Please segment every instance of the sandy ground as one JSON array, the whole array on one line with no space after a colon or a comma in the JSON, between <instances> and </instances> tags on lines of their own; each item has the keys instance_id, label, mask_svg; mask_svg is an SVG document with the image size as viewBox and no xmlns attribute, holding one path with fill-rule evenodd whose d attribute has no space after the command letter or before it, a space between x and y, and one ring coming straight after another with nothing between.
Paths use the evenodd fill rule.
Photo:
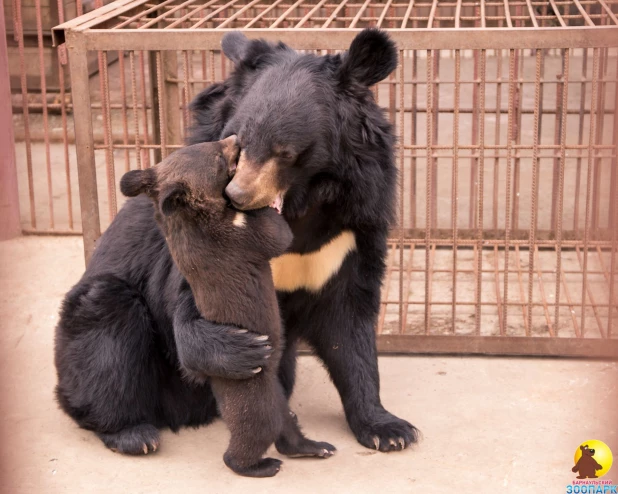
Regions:
<instances>
[{"instance_id":1,"label":"sandy ground","mask_svg":"<svg viewBox=\"0 0 618 494\"><path fill-rule=\"evenodd\" d=\"M365 449L356 442L347 427L337 393L317 360L308 356L299 358L299 378L292 404L309 436L336 444L339 453L329 460L285 460L282 472L274 479L254 480L237 477L224 466L221 458L229 435L221 420L205 428L163 433L161 449L153 456L132 458L110 453L92 433L81 430L58 410L54 401L53 331L61 298L83 271L81 238L22 238L0 243L0 493L180 492L184 493L285 492L354 492L493 493L564 492L574 476L571 472L574 451L583 440L604 440L618 455L618 363L551 359L443 357L381 357L380 362L383 402L389 410L414 422L424 433L421 443L404 452L385 454ZM618 478L618 465L603 479Z\"/></svg>"}]
</instances>

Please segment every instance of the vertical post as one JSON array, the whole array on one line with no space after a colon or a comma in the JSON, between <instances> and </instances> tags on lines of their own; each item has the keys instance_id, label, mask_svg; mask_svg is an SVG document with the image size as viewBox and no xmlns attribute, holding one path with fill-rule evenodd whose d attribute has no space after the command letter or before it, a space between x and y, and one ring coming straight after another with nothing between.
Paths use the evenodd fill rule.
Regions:
<instances>
[{"instance_id":1,"label":"vertical post","mask_svg":"<svg viewBox=\"0 0 618 494\"><path fill-rule=\"evenodd\" d=\"M181 144L181 136L180 132L181 124L181 118L179 92L178 77L178 60L176 51L165 51L162 53L163 61L164 85L164 106L166 113L166 141L168 145ZM185 74L185 80L188 80L189 75ZM187 104L191 102L187 101Z\"/></svg>"},{"instance_id":2,"label":"vertical post","mask_svg":"<svg viewBox=\"0 0 618 494\"><path fill-rule=\"evenodd\" d=\"M437 51L434 55L433 61L434 65L433 73L434 77L433 82L433 99L431 104L433 108L432 112L433 116L432 121L432 132L433 136L432 141L435 146L439 144L438 136L440 112L439 108L440 96L440 63L441 51ZM432 200L432 209L431 228L437 228L438 208L438 158L431 156L432 175L433 179L431 191Z\"/></svg>"},{"instance_id":3,"label":"vertical post","mask_svg":"<svg viewBox=\"0 0 618 494\"><path fill-rule=\"evenodd\" d=\"M9 74L8 65L4 10L0 8L0 240L12 238L21 233L19 204L15 158Z\"/></svg>"},{"instance_id":4,"label":"vertical post","mask_svg":"<svg viewBox=\"0 0 618 494\"><path fill-rule=\"evenodd\" d=\"M152 123L153 144L161 144L160 110L160 105L159 101L161 96L159 92L157 76L156 51L149 51L148 54L149 80L151 96L151 113ZM160 162L162 158L161 148L155 148L153 151L155 164Z\"/></svg>"},{"instance_id":5,"label":"vertical post","mask_svg":"<svg viewBox=\"0 0 618 494\"><path fill-rule=\"evenodd\" d=\"M69 30L66 35L69 52L69 59L72 95L79 189L85 260L87 265L93 255L96 240L101 236L94 147L94 142L89 84L89 76L87 54L84 44L80 42L78 35Z\"/></svg>"},{"instance_id":6,"label":"vertical post","mask_svg":"<svg viewBox=\"0 0 618 494\"><path fill-rule=\"evenodd\" d=\"M165 145L181 144L182 139L180 134L181 120L180 104L178 82L178 60L176 51L161 51L163 78L163 83L161 88L158 80L156 56L156 51L149 52L150 84L152 95L152 117L153 135L156 144L161 144L161 131L165 131ZM160 162L163 157L160 149L155 149L155 161ZM161 116L161 107L166 114ZM165 129L160 128L165 121ZM161 97L163 101L163 106L161 106Z\"/></svg>"}]
</instances>

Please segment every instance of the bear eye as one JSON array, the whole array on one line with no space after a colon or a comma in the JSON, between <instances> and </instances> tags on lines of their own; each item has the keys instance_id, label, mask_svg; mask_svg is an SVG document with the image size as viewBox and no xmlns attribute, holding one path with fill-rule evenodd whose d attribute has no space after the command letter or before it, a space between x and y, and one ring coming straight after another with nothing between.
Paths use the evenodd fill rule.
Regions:
<instances>
[{"instance_id":1,"label":"bear eye","mask_svg":"<svg viewBox=\"0 0 618 494\"><path fill-rule=\"evenodd\" d=\"M286 161L290 161L294 158L295 154L289 149L281 148L279 149L278 149L276 153L279 159Z\"/></svg>"}]
</instances>

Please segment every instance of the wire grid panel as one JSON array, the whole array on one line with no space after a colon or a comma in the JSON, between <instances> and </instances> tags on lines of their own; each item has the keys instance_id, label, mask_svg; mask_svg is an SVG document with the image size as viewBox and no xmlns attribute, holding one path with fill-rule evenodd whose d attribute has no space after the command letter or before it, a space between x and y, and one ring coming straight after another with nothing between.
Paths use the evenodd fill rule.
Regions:
<instances>
[{"instance_id":1,"label":"wire grid panel","mask_svg":"<svg viewBox=\"0 0 618 494\"><path fill-rule=\"evenodd\" d=\"M20 1L14 1L5 7L11 12L12 29L6 29L13 34L7 37L12 55L16 53L19 61L17 72L10 62L11 77L18 75L19 84L12 88L15 136L17 141L15 147L19 179L20 206L24 231L45 232L67 231L72 232L76 230L74 221L75 215L74 206L76 195L75 164L71 165L70 134L71 123L68 114L66 72L66 47L53 53L44 24L49 22L39 1L29 8ZM60 1L54 13L60 23L65 21L65 3ZM51 73L57 74L58 84L54 91L48 91L48 78ZM28 79L36 79L38 74L39 85L34 91L29 85ZM77 16L83 12L82 0L77 0L76 9ZM46 5L48 16L55 5ZM58 216L62 226L58 227Z\"/></svg>"},{"instance_id":2,"label":"wire grid panel","mask_svg":"<svg viewBox=\"0 0 618 494\"><path fill-rule=\"evenodd\" d=\"M573 35L572 27L609 27L618 25L618 0L502 1L432 1L410 2L388 0L372 1L280 0L276 1L250 0L166 0L158 3L145 0L122 0L103 6L108 0L76 1L75 5L59 1L56 14L60 23L76 13L81 19L76 25L83 29L111 32L122 53L128 46L122 36L136 30L157 36L160 31L210 32L219 37L218 31L238 28L261 31L263 36L294 33L293 39L314 40L314 44L332 45L334 37L324 42L315 32L354 30L369 26L377 26L395 31L415 29L442 33L425 43L460 43L456 38L448 38L449 31L456 34L460 29L470 29L480 34L479 40L500 39L501 34L486 32L492 29L523 29L521 36L530 37L529 43L533 45L540 34L525 29L549 29L556 40ZM23 230L27 233L80 234L81 228L70 84L65 44L55 52L51 51L48 34L44 29L46 18L38 3L35 10L36 24L32 26L21 2L13 1L9 7L13 15L13 37L19 56L20 83L13 88L13 103L17 141L17 153ZM100 53L91 52L88 72L102 74L105 63L114 64L118 56L117 50L104 59ZM118 91L111 90L109 105L115 110L128 103L129 80L122 82ZM39 88L33 88L28 79L33 68L38 64ZM106 132L100 119L94 126L95 136L101 143ZM150 80L143 84L143 71L138 80L138 89L143 95L150 89ZM58 72L58 87L47 87L46 76ZM90 11L92 7L102 7L95 13ZM127 63L127 58L121 58L119 64ZM185 45L176 42L174 48ZM92 105L102 105L100 99Z\"/></svg>"},{"instance_id":3,"label":"wire grid panel","mask_svg":"<svg viewBox=\"0 0 618 494\"><path fill-rule=\"evenodd\" d=\"M378 327L381 342L394 341L393 347L383 344L383 350L409 350L392 336L502 336L506 346L499 353L518 353L518 343L506 349L510 337L526 336L578 342L583 339L616 341L616 303L615 283L616 247L616 79L618 60L614 49L575 49L567 50L477 50L465 55L460 51L401 51L398 71L374 88L375 97L395 126L400 139L397 160L400 172L398 225L392 231ZM103 134L95 147L102 229L112 220L123 200L117 188L119 176L128 169L148 167L181 146L191 119L186 106L201 89L229 75L230 63L217 51L128 52L119 54L120 62L105 69L93 92L92 119L102 123ZM125 84L125 104L113 105L111 95L121 93ZM564 352L578 354L576 343Z\"/></svg>"},{"instance_id":4,"label":"wire grid panel","mask_svg":"<svg viewBox=\"0 0 618 494\"><path fill-rule=\"evenodd\" d=\"M295 47L323 53L346 48L358 28L373 24L388 28L400 47L398 71L372 89L400 138L396 161L400 171L398 219L392 230L377 328L379 350L389 352L482 353L617 356L616 330L617 166L617 50L615 2L534 2L482 3L312 2L167 2L121 1L95 17L79 19L65 31L71 57L76 131L86 255L91 254L96 238L114 217L123 200L117 189L118 178L125 170L150 166L181 146L191 121L186 105L203 88L226 77L232 68L217 49L222 29L244 27L248 35L283 40ZM100 48L101 72L89 81L85 69L86 54Z\"/></svg>"},{"instance_id":5,"label":"wire grid panel","mask_svg":"<svg viewBox=\"0 0 618 494\"><path fill-rule=\"evenodd\" d=\"M166 0L157 4L142 0L127 3L123 10L92 24L93 27L115 30L184 29L240 29L263 28L269 29L330 28L348 29L369 27L392 28L448 28L535 27L598 26L617 23L617 0L481 0L427 1L409 2L389 0L351 0L301 0L294 2L283 0L268 1L264 0L245 1L241 0Z\"/></svg>"},{"instance_id":6,"label":"wire grid panel","mask_svg":"<svg viewBox=\"0 0 618 494\"><path fill-rule=\"evenodd\" d=\"M454 335L503 337L505 347L519 345L508 338L522 336L576 341L587 338L615 339L616 309L614 268L616 242L616 60L600 49L580 51L561 49L548 56L544 50L495 52L475 51L470 61L457 51L450 57L434 50L422 54L401 52L398 79L397 121L400 138L400 197L399 240L392 242L378 328L382 335ZM474 351L479 340L473 338L459 346ZM407 344L394 338L393 349Z\"/></svg>"}]
</instances>

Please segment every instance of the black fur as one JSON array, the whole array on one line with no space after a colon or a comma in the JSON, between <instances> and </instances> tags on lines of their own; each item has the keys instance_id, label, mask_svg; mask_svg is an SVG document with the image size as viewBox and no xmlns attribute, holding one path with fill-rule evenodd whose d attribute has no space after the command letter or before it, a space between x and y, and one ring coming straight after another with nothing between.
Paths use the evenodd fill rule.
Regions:
<instances>
[{"instance_id":1,"label":"black fur","mask_svg":"<svg viewBox=\"0 0 618 494\"><path fill-rule=\"evenodd\" d=\"M228 170L232 168L239 154L236 138L232 136L224 141L198 144L179 150L152 169L128 172L121 181L121 190L132 197L144 192L155 204L157 222L163 231L175 264L188 282L201 317L208 320L233 324L259 334L261 339L268 339L272 348L271 358L264 367L254 369L256 376L248 380L238 380L211 376L210 381L219 410L231 433L230 445L224 456L225 463L238 474L255 477L273 476L278 472L279 461L262 458L267 449L275 442L279 451L290 456L305 456L330 457L336 450L331 444L314 442L304 437L289 407L277 374L282 349L281 322L269 260L283 254L291 242L292 234L285 220L272 209L268 208L242 213L230 208L223 196L223 190L229 181ZM187 352L200 354L200 345L193 338L177 335L176 342L180 356L180 365L187 378L201 383L208 378L194 358L187 359ZM242 218L242 223L233 223L238 218Z\"/></svg>"},{"instance_id":2,"label":"black fur","mask_svg":"<svg viewBox=\"0 0 618 494\"><path fill-rule=\"evenodd\" d=\"M393 43L377 29L365 29L353 41L348 52L343 58L343 66L340 72L341 81L342 85L349 84L353 81L366 86L374 85L387 77L397 66L397 52Z\"/></svg>"},{"instance_id":3,"label":"black fur","mask_svg":"<svg viewBox=\"0 0 618 494\"><path fill-rule=\"evenodd\" d=\"M396 171L393 161L394 138L391 127L375 102L369 86L385 78L397 66L397 51L391 40L381 31L370 29L361 32L353 41L348 53L322 56L298 53L283 45L248 39L237 32L225 35L222 45L225 53L235 64L236 70L224 82L207 88L191 105L196 120L188 142L210 141L236 133L247 159L260 164L275 158L278 164L278 187L286 191L283 213L295 234L291 252L304 253L315 251L343 230L352 230L356 235L357 250L349 255L337 275L316 295L302 290L291 293L279 293L280 306L286 330L287 348L281 363L280 378L289 395L293 391L296 342L301 339L308 341L326 365L342 399L350 427L363 445L385 451L400 449L417 440L417 431L411 424L390 414L381 406L374 330L379 310L381 280L384 273L388 229L394 218ZM282 147L293 159L281 159L277 153Z\"/></svg>"},{"instance_id":4,"label":"black fur","mask_svg":"<svg viewBox=\"0 0 618 494\"><path fill-rule=\"evenodd\" d=\"M371 67L352 61L353 54L318 56L298 53L281 44L245 40L236 34L222 45L235 60L236 70L225 82L209 87L192 102L196 123L189 142L213 141L237 133L244 151L256 163L277 154L278 180L286 190L283 212L295 236L291 250L300 253L314 251L346 228L356 233L357 250L349 254L337 275L317 294L302 291L278 294L286 332L286 345L278 374L288 397L293 390L296 344L301 338L309 342L326 365L340 393L349 424L361 444L384 451L397 450L416 440L416 428L386 411L381 404L374 329L379 309L380 285L384 272L387 232L394 215L396 169L393 163L394 137L368 86L396 63L392 42L380 31L363 32L355 52L368 64L376 61L367 50L372 46L389 59ZM155 222L152 202L144 196L129 200L101 238L83 278L65 297L56 336L57 396L61 407L83 427L96 431L109 446L128 453L154 450L152 428L191 426L208 423L218 414L210 385L185 381L180 364L189 361L205 375L239 379L253 377L252 369L265 365L271 352L267 341L257 341L255 332L240 333L236 326L210 322L200 317L191 290L173 262L160 229ZM193 352L180 353L177 338L191 338Z\"/></svg>"},{"instance_id":5,"label":"black fur","mask_svg":"<svg viewBox=\"0 0 618 494\"><path fill-rule=\"evenodd\" d=\"M205 375L239 379L254 377L253 369L266 364L270 355L269 340L258 341L254 332L240 332L237 326L211 323L200 317L190 288L174 264L162 233L155 222L153 202L144 195L127 202L100 240L85 274L64 300L56 333L55 357L58 379L56 393L59 404L81 427L97 432L108 446L121 452L142 454L153 438L152 430L141 426L149 424L157 428L168 427L175 431L184 426L196 426L208 423L217 416L217 408L209 383L188 381L184 378L181 364L200 368ZM178 339L191 341L192 345L183 345L179 356Z\"/></svg>"}]
</instances>

